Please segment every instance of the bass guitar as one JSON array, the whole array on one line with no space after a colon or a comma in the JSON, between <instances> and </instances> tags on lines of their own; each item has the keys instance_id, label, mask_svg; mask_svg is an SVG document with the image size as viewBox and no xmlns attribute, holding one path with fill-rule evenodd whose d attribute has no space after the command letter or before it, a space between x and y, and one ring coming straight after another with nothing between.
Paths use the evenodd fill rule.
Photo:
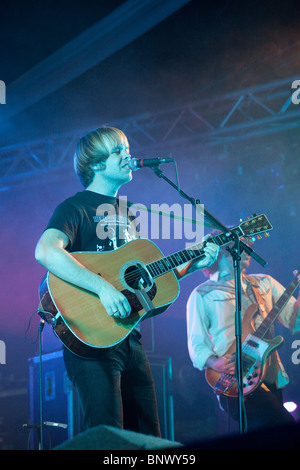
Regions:
<instances>
[{"instance_id":1,"label":"bass guitar","mask_svg":"<svg viewBox=\"0 0 300 470\"><path fill-rule=\"evenodd\" d=\"M278 317L295 291L298 287L300 283L300 271L298 271L293 280L280 297L274 306L257 329L254 329L254 318L258 309L258 304L253 304L247 309L243 318L242 327L243 332L242 341L242 360L243 382L243 394L246 395L253 392L262 382L265 376L267 360L272 351L278 348L284 341L281 335L271 339L265 337L272 325ZM229 397L238 397L238 387L236 379L234 375L218 372L208 367L205 372L207 382L213 388L216 393ZM235 342L226 353L232 361L234 360L235 350Z\"/></svg>"},{"instance_id":2,"label":"bass guitar","mask_svg":"<svg viewBox=\"0 0 300 470\"><path fill-rule=\"evenodd\" d=\"M87 358L93 358L99 354L99 349L113 346L121 342L137 325L141 320L163 312L175 301L179 294L179 283L173 270L184 263L205 256L204 251L206 241L189 248L165 257L154 243L146 239L139 238L130 242L113 251L99 253L95 252L76 252L70 254L88 269L102 277L123 293L127 298L131 307L131 313L129 317L122 319L109 316L100 301L98 296L91 292L80 288L48 272L40 284L39 293L40 302L39 313L43 319L52 326L54 332L66 347L79 356ZM262 233L267 233L273 228L265 215L255 216L233 228L230 233L213 236L208 241L221 246L230 243L236 237L253 237Z\"/></svg>"}]
</instances>

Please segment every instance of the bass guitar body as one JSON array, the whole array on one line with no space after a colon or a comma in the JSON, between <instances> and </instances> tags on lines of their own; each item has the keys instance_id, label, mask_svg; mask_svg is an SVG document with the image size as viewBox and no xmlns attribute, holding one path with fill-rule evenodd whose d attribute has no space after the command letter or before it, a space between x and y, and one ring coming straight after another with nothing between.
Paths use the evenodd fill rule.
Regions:
<instances>
[{"instance_id":1,"label":"bass guitar body","mask_svg":"<svg viewBox=\"0 0 300 470\"><path fill-rule=\"evenodd\" d=\"M283 343L283 339L280 335L272 339L260 338L255 336L254 321L258 308L257 304L252 304L245 313L242 324L243 335L242 342L243 390L244 395L250 394L262 383L265 373L267 362L270 354ZM238 385L234 375L217 372L209 367L205 372L206 379L208 383L214 390L218 394L234 398L238 397ZM225 355L235 359L236 346L234 342Z\"/></svg>"}]
</instances>

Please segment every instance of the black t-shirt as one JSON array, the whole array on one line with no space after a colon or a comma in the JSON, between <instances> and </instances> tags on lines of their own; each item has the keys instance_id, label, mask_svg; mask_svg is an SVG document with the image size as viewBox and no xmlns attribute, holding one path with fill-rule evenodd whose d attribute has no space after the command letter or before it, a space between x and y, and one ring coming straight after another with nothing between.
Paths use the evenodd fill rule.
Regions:
<instances>
[{"instance_id":1,"label":"black t-shirt","mask_svg":"<svg viewBox=\"0 0 300 470\"><path fill-rule=\"evenodd\" d=\"M129 211L126 200L120 199L99 194L88 190L84 190L67 199L57 206L46 228L55 228L65 233L68 237L70 242L65 249L70 252L85 251L100 252L113 250L134 239L139 237L138 229L133 216Z\"/></svg>"}]
</instances>

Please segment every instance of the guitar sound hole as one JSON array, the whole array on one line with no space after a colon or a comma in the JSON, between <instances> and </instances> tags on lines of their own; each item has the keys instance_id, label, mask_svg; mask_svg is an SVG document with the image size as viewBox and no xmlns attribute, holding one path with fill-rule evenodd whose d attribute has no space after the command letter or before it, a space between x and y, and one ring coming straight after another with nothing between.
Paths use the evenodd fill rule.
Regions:
<instances>
[{"instance_id":1,"label":"guitar sound hole","mask_svg":"<svg viewBox=\"0 0 300 470\"><path fill-rule=\"evenodd\" d=\"M144 268L138 263L135 265L130 266L125 270L124 277L125 281L129 287L136 290L145 289L151 287L152 283L149 275L145 268Z\"/></svg>"}]
</instances>

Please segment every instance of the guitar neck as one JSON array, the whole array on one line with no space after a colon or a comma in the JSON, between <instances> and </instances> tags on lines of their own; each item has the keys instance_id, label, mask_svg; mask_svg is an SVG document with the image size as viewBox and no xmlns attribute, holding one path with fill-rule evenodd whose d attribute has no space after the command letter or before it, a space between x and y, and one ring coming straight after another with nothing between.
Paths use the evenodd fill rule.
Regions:
<instances>
[{"instance_id":1,"label":"guitar neck","mask_svg":"<svg viewBox=\"0 0 300 470\"><path fill-rule=\"evenodd\" d=\"M148 270L153 278L156 278L176 268L185 263L205 256L204 249L206 242L202 242L187 249L182 250L153 262L147 265ZM220 247L225 245L229 243L234 240L234 236L230 234L226 236L224 233L214 236L209 239L209 243L215 243ZM239 237L243 235L243 232L238 227L234 229Z\"/></svg>"},{"instance_id":2,"label":"guitar neck","mask_svg":"<svg viewBox=\"0 0 300 470\"><path fill-rule=\"evenodd\" d=\"M175 269L185 263L205 256L204 249L207 242L214 243L220 247L225 245L236 239L236 237L253 237L256 235L263 233L267 234L273 228L267 218L264 214L258 215L254 214L252 218L230 229L230 232L226 233L227 234L222 233L210 237L208 241L202 242L191 247L177 252L173 254L148 264L147 267L151 276L155 278Z\"/></svg>"},{"instance_id":3,"label":"guitar neck","mask_svg":"<svg viewBox=\"0 0 300 470\"><path fill-rule=\"evenodd\" d=\"M258 328L254 334L254 335L262 340L272 325L278 317L283 309L286 305L289 300L296 290L299 285L299 281L297 275L286 289L267 316Z\"/></svg>"}]
</instances>

